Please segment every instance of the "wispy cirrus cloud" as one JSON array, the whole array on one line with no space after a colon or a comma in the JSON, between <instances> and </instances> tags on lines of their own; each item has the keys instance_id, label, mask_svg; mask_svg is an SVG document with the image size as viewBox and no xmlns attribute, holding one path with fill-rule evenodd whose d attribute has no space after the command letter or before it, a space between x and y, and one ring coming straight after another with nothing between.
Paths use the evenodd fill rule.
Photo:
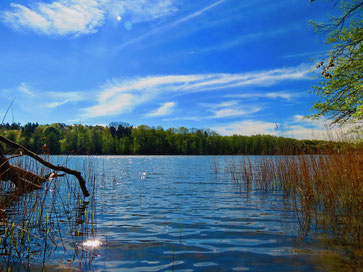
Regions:
<instances>
[{"instance_id":1,"label":"wispy cirrus cloud","mask_svg":"<svg viewBox=\"0 0 363 272\"><path fill-rule=\"evenodd\" d=\"M119 93L133 93L136 95L144 95L148 96L153 94L152 93L158 92L167 88L172 88L169 90L176 90L186 85L205 80L207 76L202 74L197 75L175 75L153 76L142 77L131 79L118 80L114 80L102 86L101 90L99 94L99 102L103 103Z\"/></svg>"},{"instance_id":2,"label":"wispy cirrus cloud","mask_svg":"<svg viewBox=\"0 0 363 272\"><path fill-rule=\"evenodd\" d=\"M171 114L173 112L173 108L177 105L176 104L175 102L169 102L162 104L160 107L150 113L145 116L150 117L156 117L165 116Z\"/></svg>"},{"instance_id":3,"label":"wispy cirrus cloud","mask_svg":"<svg viewBox=\"0 0 363 272\"><path fill-rule=\"evenodd\" d=\"M286 35L286 33L296 31L300 25L296 24L290 24L290 25L271 30L271 29L266 30L257 32L247 32L243 34L237 35L232 38L212 45L212 46L201 49L197 49L196 52L198 53L214 51L223 51L232 48L236 47L240 47L245 44L248 44L252 42L257 42L258 40L262 40L266 41L266 39L270 39L279 36Z\"/></svg>"},{"instance_id":4,"label":"wispy cirrus cloud","mask_svg":"<svg viewBox=\"0 0 363 272\"><path fill-rule=\"evenodd\" d=\"M83 109L83 112L80 117L83 118L91 118L103 116L112 116L121 113L129 111L133 109L136 104L143 102L139 100L132 94L118 94L112 98L112 99L87 108Z\"/></svg>"},{"instance_id":5,"label":"wispy cirrus cloud","mask_svg":"<svg viewBox=\"0 0 363 272\"><path fill-rule=\"evenodd\" d=\"M21 83L17 86L12 88L4 89L1 90L0 95L1 96L5 98L11 97L15 96L19 98L24 97L30 98L36 96L36 94L30 85L24 82L19 82Z\"/></svg>"},{"instance_id":6,"label":"wispy cirrus cloud","mask_svg":"<svg viewBox=\"0 0 363 272\"><path fill-rule=\"evenodd\" d=\"M244 116L252 114L257 112L261 110L261 108L259 107L245 107L245 109L229 108L220 109L215 112L213 116L209 117L212 118L222 118L231 117Z\"/></svg>"},{"instance_id":7,"label":"wispy cirrus cloud","mask_svg":"<svg viewBox=\"0 0 363 272\"><path fill-rule=\"evenodd\" d=\"M222 73L220 74L211 74L207 75L204 79L198 82L194 82L185 87L186 90L196 90L200 91L205 90L212 90L224 88L230 88L252 86L265 86L263 87L271 86L278 83L282 81L295 80L309 79L308 75L309 73L309 68L303 65L303 66L294 67L277 69L272 70L255 72L251 73L227 74Z\"/></svg>"},{"instance_id":8,"label":"wispy cirrus cloud","mask_svg":"<svg viewBox=\"0 0 363 272\"><path fill-rule=\"evenodd\" d=\"M41 109L53 109L65 104L68 103L84 101L89 99L91 95L80 92L64 92L46 91L38 89L30 84L28 83L22 82L16 87L3 90L0 95L4 98L14 97L15 95L17 101L25 108L29 108L33 110L34 108Z\"/></svg>"},{"instance_id":9,"label":"wispy cirrus cloud","mask_svg":"<svg viewBox=\"0 0 363 272\"><path fill-rule=\"evenodd\" d=\"M210 112L214 113L210 116L206 117L208 119L225 118L236 117L247 116L257 112L261 110L262 108L256 105L247 105L241 104L241 101L237 100L228 100L230 101L226 101L216 104L200 103L200 106L204 107L209 108L209 112Z\"/></svg>"},{"instance_id":10,"label":"wispy cirrus cloud","mask_svg":"<svg viewBox=\"0 0 363 272\"><path fill-rule=\"evenodd\" d=\"M202 15L207 11L225 2L225 0L220 0L207 6L190 14L179 19L171 23L154 28L140 36L131 40L127 41L116 48L116 51L122 49L127 46L137 43L149 37L155 36L156 34L167 31L185 22Z\"/></svg>"},{"instance_id":11,"label":"wispy cirrus cloud","mask_svg":"<svg viewBox=\"0 0 363 272\"><path fill-rule=\"evenodd\" d=\"M193 18L197 17L209 10L219 5L224 2L226 1L224 0L220 0L216 2L211 4L206 7L199 10L193 13L178 20L173 23L173 25L176 25L189 20Z\"/></svg>"},{"instance_id":12,"label":"wispy cirrus cloud","mask_svg":"<svg viewBox=\"0 0 363 272\"><path fill-rule=\"evenodd\" d=\"M83 109L82 117L89 118L100 116L114 115L132 111L137 106L165 94L184 94L211 91L226 90L232 88L241 88L251 86L270 86L278 83L284 81L303 80L310 79L308 75L309 69L303 65L296 67L284 68L265 71L260 71L252 73L238 73L234 74L228 73L202 74L180 75L149 76L130 79L117 80L113 80L100 87L98 94L97 104L93 106ZM235 109L225 110L221 108L219 112L215 112L214 117L243 115L244 111ZM279 96L275 93L270 93L268 97L273 98ZM260 109L245 109L251 111L257 111ZM280 96L287 97L287 94L280 94Z\"/></svg>"},{"instance_id":13,"label":"wispy cirrus cloud","mask_svg":"<svg viewBox=\"0 0 363 272\"><path fill-rule=\"evenodd\" d=\"M53 109L63 105L67 103L83 101L87 99L85 95L83 93L79 92L55 92L49 91L51 92L46 92L42 95L50 99L48 100L53 100L53 102L47 103L45 105L46 108Z\"/></svg>"},{"instance_id":14,"label":"wispy cirrus cloud","mask_svg":"<svg viewBox=\"0 0 363 272\"><path fill-rule=\"evenodd\" d=\"M215 105L206 103L199 103L198 107L208 108L207 109L208 114L204 116L201 115L197 116L186 116L184 115L171 118L166 118L162 120L166 121L202 121L215 119L215 120L228 118L227 119L239 117L247 117L253 114L262 110L261 106L253 105L244 105L239 102L241 101L228 101L220 103Z\"/></svg>"},{"instance_id":15,"label":"wispy cirrus cloud","mask_svg":"<svg viewBox=\"0 0 363 272\"><path fill-rule=\"evenodd\" d=\"M86 96L84 93L80 92L59 92L49 91L51 92L46 92L46 94L49 98L54 99L62 99L67 100L72 102L76 102L80 101L87 100L89 96Z\"/></svg>"},{"instance_id":16,"label":"wispy cirrus cloud","mask_svg":"<svg viewBox=\"0 0 363 272\"><path fill-rule=\"evenodd\" d=\"M247 93L230 95L226 95L225 97L234 98L260 98L279 99L292 100L292 99L302 95L302 93L294 93L282 91L283 92L278 92L256 93Z\"/></svg>"},{"instance_id":17,"label":"wispy cirrus cloud","mask_svg":"<svg viewBox=\"0 0 363 272\"><path fill-rule=\"evenodd\" d=\"M34 96L34 94L30 89L26 83L22 82L21 81L20 87L19 85L18 90L22 91L21 92L30 96Z\"/></svg>"},{"instance_id":18,"label":"wispy cirrus cloud","mask_svg":"<svg viewBox=\"0 0 363 272\"><path fill-rule=\"evenodd\" d=\"M99 0L57 0L52 2L39 1L28 5L10 3L10 8L0 13L0 19L15 29L24 29L31 30L39 34L61 36L78 36L95 33L105 22L107 16L113 17L116 21L117 17L127 16L128 20L135 22L149 21L171 13L177 10L174 0L152 0L148 1L140 0L107 0L103 1Z\"/></svg>"},{"instance_id":19,"label":"wispy cirrus cloud","mask_svg":"<svg viewBox=\"0 0 363 272\"><path fill-rule=\"evenodd\" d=\"M60 106L65 104L69 102L69 100L66 100L58 102L53 102L46 104L46 107L52 109Z\"/></svg>"}]
</instances>

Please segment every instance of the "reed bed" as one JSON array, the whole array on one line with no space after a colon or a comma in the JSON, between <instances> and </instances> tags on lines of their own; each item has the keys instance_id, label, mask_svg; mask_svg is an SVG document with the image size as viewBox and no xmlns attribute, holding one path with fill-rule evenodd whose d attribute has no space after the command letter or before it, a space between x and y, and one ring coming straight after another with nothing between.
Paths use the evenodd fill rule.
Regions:
<instances>
[{"instance_id":1,"label":"reed bed","mask_svg":"<svg viewBox=\"0 0 363 272\"><path fill-rule=\"evenodd\" d=\"M56 177L42 184L43 189L26 193L20 192L9 182L0 182L0 271L30 271L32 267L37 267L42 270L50 265L54 266L51 270L58 269L51 262L54 255L61 255L66 257L66 266L71 269L77 268L81 269L90 265L94 253L84 248L82 242L96 237L95 200L95 177L91 163L87 163L80 167L91 192L89 200L85 202L77 180L73 177ZM20 158L14 164L40 175L49 171L37 163L26 158Z\"/></svg>"},{"instance_id":2,"label":"reed bed","mask_svg":"<svg viewBox=\"0 0 363 272\"><path fill-rule=\"evenodd\" d=\"M252 188L258 190L281 190L289 197L298 217L302 234L307 234L313 226L315 231L323 237L325 241L329 241L329 246L336 246L362 253L363 237L363 148L350 146L339 152L334 152L314 155L256 157L252 162L250 157L243 157L239 163L233 162L227 164L226 170L234 181L244 186L248 190Z\"/></svg>"}]
</instances>

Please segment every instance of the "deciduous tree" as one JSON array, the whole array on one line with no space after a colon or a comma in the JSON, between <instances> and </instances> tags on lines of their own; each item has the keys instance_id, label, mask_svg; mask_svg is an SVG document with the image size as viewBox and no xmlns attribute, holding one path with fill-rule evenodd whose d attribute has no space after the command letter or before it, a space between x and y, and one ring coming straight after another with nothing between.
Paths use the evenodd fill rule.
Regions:
<instances>
[{"instance_id":1,"label":"deciduous tree","mask_svg":"<svg viewBox=\"0 0 363 272\"><path fill-rule=\"evenodd\" d=\"M314 104L313 108L316 112L313 117L325 116L331 119L334 123L343 123L349 120L362 121L363 117L363 87L362 83L363 77L363 49L362 45L363 37L363 0L333 0L332 3L340 8L340 16L331 17L328 23L313 23L317 32L327 32L327 43L331 46L327 60L320 61L316 68L320 70L321 80L317 86L314 86L314 92L320 97L320 101ZM316 0L310 0L311 3Z\"/></svg>"}]
</instances>

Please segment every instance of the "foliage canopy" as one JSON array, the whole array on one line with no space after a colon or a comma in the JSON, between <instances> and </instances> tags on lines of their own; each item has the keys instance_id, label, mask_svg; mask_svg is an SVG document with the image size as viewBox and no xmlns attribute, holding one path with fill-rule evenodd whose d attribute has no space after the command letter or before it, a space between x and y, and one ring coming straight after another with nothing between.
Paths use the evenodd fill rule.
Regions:
<instances>
[{"instance_id":1,"label":"foliage canopy","mask_svg":"<svg viewBox=\"0 0 363 272\"><path fill-rule=\"evenodd\" d=\"M313 140L303 140L265 135L243 136L238 135L228 136L221 136L212 130L190 129L184 127L164 129L161 127L153 128L145 125L141 125L137 127L120 125L116 128L112 126L106 127L98 126L70 125L59 124L43 125L29 123L23 126L19 124L0 124L0 135L20 144L36 153L55 154L75 154L104 155L108 154L127 155L227 155L235 154L260 155L314 153L335 148L339 148L339 144L330 142ZM6 153L11 154L12 150L5 148Z\"/></svg>"},{"instance_id":2,"label":"foliage canopy","mask_svg":"<svg viewBox=\"0 0 363 272\"><path fill-rule=\"evenodd\" d=\"M339 16L331 17L328 23L313 23L316 31L327 33L327 42L331 47L328 60L319 62L316 67L321 70L321 80L317 86L314 86L314 92L319 96L320 100L312 106L317 111L312 117L328 116L335 123L344 123L349 120L362 121L363 117L363 88L362 84L363 66L363 50L362 46L363 36L363 0L330 0L334 5L338 5L341 11ZM316 0L310 0L311 3Z\"/></svg>"}]
</instances>

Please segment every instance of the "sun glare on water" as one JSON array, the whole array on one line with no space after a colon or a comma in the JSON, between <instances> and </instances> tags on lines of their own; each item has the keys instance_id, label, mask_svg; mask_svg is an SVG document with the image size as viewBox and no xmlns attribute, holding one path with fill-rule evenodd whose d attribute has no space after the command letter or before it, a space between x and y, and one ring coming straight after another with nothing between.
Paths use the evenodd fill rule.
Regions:
<instances>
[{"instance_id":1,"label":"sun glare on water","mask_svg":"<svg viewBox=\"0 0 363 272\"><path fill-rule=\"evenodd\" d=\"M96 248L100 246L102 244L100 240L96 239L94 240L88 240L83 243L84 248L85 247L92 248Z\"/></svg>"},{"instance_id":2,"label":"sun glare on water","mask_svg":"<svg viewBox=\"0 0 363 272\"><path fill-rule=\"evenodd\" d=\"M121 16L117 16L116 20L117 18L117 21L121 21Z\"/></svg>"}]
</instances>

